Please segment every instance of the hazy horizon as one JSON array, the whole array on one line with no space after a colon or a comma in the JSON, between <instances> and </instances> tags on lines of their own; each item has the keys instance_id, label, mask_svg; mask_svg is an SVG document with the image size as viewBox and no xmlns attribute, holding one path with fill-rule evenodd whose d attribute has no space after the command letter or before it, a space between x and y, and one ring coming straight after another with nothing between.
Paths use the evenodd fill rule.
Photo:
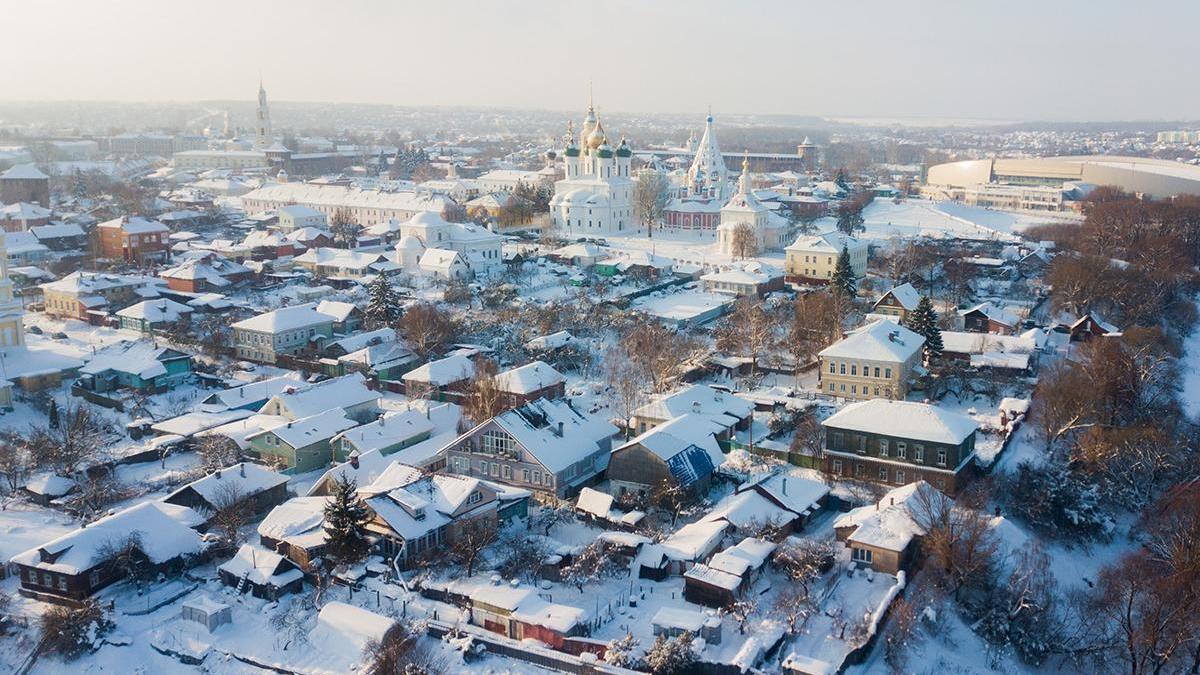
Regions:
<instances>
[{"instance_id":1,"label":"hazy horizon","mask_svg":"<svg viewBox=\"0 0 1200 675\"><path fill-rule=\"evenodd\" d=\"M336 7L312 0L240 4L217 0L202 6L123 0L100 3L62 0L11 7L3 52L21 67L8 70L0 95L3 102L192 103L252 100L261 76L272 102L486 108L576 111L585 107L591 81L600 112L678 114L712 108L720 113L891 120L969 120L987 123L1186 120L1199 118L1200 94L1178 78L1200 64L1196 51L1186 48L1200 5L1182 2L1037 3L1025 0L989 5L947 5L926 0L902 4L871 1L836 6L767 1L736 4L709 1L645 3L624 0L566 3L548 1L408 3L358 2Z\"/></svg>"}]
</instances>

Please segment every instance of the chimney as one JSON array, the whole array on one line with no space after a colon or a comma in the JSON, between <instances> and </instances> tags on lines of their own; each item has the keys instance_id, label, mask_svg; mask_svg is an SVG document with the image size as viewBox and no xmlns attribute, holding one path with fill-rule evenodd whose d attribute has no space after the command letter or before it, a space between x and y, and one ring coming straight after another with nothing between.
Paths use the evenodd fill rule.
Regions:
<instances>
[{"instance_id":1,"label":"chimney","mask_svg":"<svg viewBox=\"0 0 1200 675\"><path fill-rule=\"evenodd\" d=\"M287 424L287 428L292 428L292 422L290 419Z\"/></svg>"},{"instance_id":2,"label":"chimney","mask_svg":"<svg viewBox=\"0 0 1200 675\"><path fill-rule=\"evenodd\" d=\"M560 438L561 437L563 436L563 432L564 424L562 421L559 421L557 427L557 434Z\"/></svg>"},{"instance_id":3,"label":"chimney","mask_svg":"<svg viewBox=\"0 0 1200 675\"><path fill-rule=\"evenodd\" d=\"M245 463L243 462L239 464L239 471L241 478L245 478L246 474L245 473Z\"/></svg>"},{"instance_id":4,"label":"chimney","mask_svg":"<svg viewBox=\"0 0 1200 675\"><path fill-rule=\"evenodd\" d=\"M360 465L359 460L359 456L356 452L352 452L349 457L349 461L352 467L357 470Z\"/></svg>"},{"instance_id":5,"label":"chimney","mask_svg":"<svg viewBox=\"0 0 1200 675\"><path fill-rule=\"evenodd\" d=\"M783 495L787 496L787 479L785 476L782 481L782 491Z\"/></svg>"},{"instance_id":6,"label":"chimney","mask_svg":"<svg viewBox=\"0 0 1200 675\"><path fill-rule=\"evenodd\" d=\"M895 505L895 501L894 497L890 497L890 506L894 506Z\"/></svg>"},{"instance_id":7,"label":"chimney","mask_svg":"<svg viewBox=\"0 0 1200 675\"><path fill-rule=\"evenodd\" d=\"M215 471L214 475L217 480L221 479L222 473L223 472L219 469Z\"/></svg>"}]
</instances>

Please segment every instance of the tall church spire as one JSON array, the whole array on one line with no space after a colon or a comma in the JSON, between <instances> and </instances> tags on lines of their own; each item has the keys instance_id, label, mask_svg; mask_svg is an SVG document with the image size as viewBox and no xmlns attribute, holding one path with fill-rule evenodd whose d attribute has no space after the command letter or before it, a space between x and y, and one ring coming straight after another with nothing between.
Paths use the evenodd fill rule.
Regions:
<instances>
[{"instance_id":1,"label":"tall church spire","mask_svg":"<svg viewBox=\"0 0 1200 675\"><path fill-rule=\"evenodd\" d=\"M270 116L267 100L267 94L260 78L260 88L258 94L258 106L256 114L256 131L254 147L260 150L267 148L272 144L272 132Z\"/></svg>"},{"instance_id":2,"label":"tall church spire","mask_svg":"<svg viewBox=\"0 0 1200 675\"><path fill-rule=\"evenodd\" d=\"M713 127L713 118L710 109L706 117L704 131L700 141L696 147L693 161L687 173L689 189L695 194L701 194L725 200L730 194L729 173L719 147Z\"/></svg>"}]
</instances>

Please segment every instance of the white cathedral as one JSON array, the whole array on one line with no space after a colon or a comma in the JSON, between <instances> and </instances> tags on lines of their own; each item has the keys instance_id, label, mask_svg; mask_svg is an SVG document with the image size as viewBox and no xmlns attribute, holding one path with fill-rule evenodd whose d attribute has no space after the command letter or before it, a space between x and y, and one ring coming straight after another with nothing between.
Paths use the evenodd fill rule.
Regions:
<instances>
[{"instance_id":1,"label":"white cathedral","mask_svg":"<svg viewBox=\"0 0 1200 675\"><path fill-rule=\"evenodd\" d=\"M630 173L633 152L624 138L614 149L593 107L590 103L581 131L579 145L575 139L573 126L569 124L563 154L565 177L555 183L555 191L550 203L552 222L555 228L572 232L612 233L625 231L635 226L633 203L634 182Z\"/></svg>"}]
</instances>

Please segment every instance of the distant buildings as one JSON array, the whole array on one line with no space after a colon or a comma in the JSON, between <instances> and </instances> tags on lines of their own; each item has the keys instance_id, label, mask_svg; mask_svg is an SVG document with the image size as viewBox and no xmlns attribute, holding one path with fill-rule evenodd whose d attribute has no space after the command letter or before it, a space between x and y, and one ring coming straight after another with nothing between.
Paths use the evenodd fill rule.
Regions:
<instances>
[{"instance_id":1,"label":"distant buildings","mask_svg":"<svg viewBox=\"0 0 1200 675\"><path fill-rule=\"evenodd\" d=\"M336 317L320 312L316 302L301 305L289 306L234 323L231 327L234 333L234 343L239 358L266 363L274 363L279 355L289 355L298 353L323 340L332 337Z\"/></svg>"},{"instance_id":2,"label":"distant buildings","mask_svg":"<svg viewBox=\"0 0 1200 675\"><path fill-rule=\"evenodd\" d=\"M141 266L166 260L168 256L169 237L170 231L163 223L136 216L132 217L123 216L112 220L101 223L97 226L97 235L100 255L107 258L121 260Z\"/></svg>"},{"instance_id":3,"label":"distant buildings","mask_svg":"<svg viewBox=\"0 0 1200 675\"><path fill-rule=\"evenodd\" d=\"M59 280L41 285L43 291L45 311L50 316L90 321L94 313L106 314L111 309L120 309L143 297L157 297L158 293L154 286L163 283L153 277L85 272L75 272Z\"/></svg>"},{"instance_id":4,"label":"distant buildings","mask_svg":"<svg viewBox=\"0 0 1200 675\"><path fill-rule=\"evenodd\" d=\"M331 218L340 210L355 223L368 226L393 220L405 221L420 213L431 212L439 215L454 203L448 196L413 192L393 192L355 188L346 186L303 183L271 183L242 196L242 201L247 214L280 208L292 204L308 206Z\"/></svg>"},{"instance_id":5,"label":"distant buildings","mask_svg":"<svg viewBox=\"0 0 1200 675\"><path fill-rule=\"evenodd\" d=\"M22 202L33 203L45 208L50 207L49 186L49 177L32 164L20 164L12 167L0 174L0 202L7 204Z\"/></svg>"}]
</instances>

